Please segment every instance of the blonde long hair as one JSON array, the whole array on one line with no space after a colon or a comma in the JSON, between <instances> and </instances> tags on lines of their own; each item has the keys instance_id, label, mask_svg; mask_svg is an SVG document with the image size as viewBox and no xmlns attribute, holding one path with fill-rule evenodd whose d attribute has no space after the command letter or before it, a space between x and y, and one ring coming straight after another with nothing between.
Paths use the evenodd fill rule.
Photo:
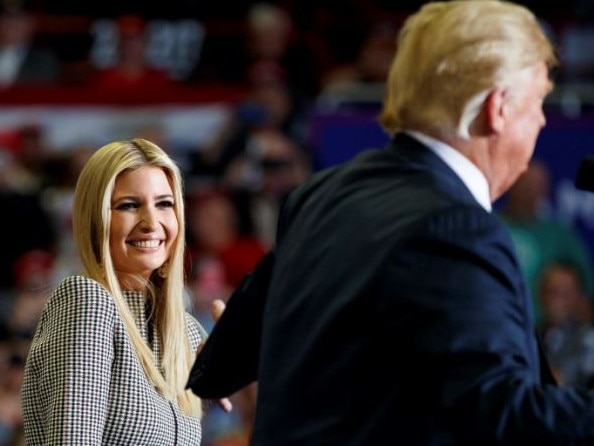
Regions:
<instances>
[{"instance_id":1,"label":"blonde long hair","mask_svg":"<svg viewBox=\"0 0 594 446\"><path fill-rule=\"evenodd\" d=\"M396 54L389 73L383 107L380 117L381 125L392 135L403 129L410 129L465 138L470 138L470 129L488 93L498 86L507 87L513 86L515 76L522 70L543 61L551 68L558 64L554 48L534 15L523 6L499 0L453 0L428 3L405 21L398 38Z\"/></svg>"},{"instance_id":2,"label":"blonde long hair","mask_svg":"<svg viewBox=\"0 0 594 446\"><path fill-rule=\"evenodd\" d=\"M73 232L77 247L86 275L100 283L112 294L146 375L160 393L169 400L177 403L184 413L202 416L201 400L184 388L194 356L186 329L186 314L183 301L184 277L185 221L183 187L180 171L172 159L160 147L145 139L134 139L129 141L116 141L103 146L94 153L81 171L75 189L73 209ZM175 208L179 229L167 266L167 273L162 276L154 272L147 284L147 293L152 302L157 338L161 341L162 363L157 365L152 352L141 335L125 300L114 267L109 246L111 214L111 199L116 179L122 172L143 166L156 166L164 171L174 194Z\"/></svg>"}]
</instances>

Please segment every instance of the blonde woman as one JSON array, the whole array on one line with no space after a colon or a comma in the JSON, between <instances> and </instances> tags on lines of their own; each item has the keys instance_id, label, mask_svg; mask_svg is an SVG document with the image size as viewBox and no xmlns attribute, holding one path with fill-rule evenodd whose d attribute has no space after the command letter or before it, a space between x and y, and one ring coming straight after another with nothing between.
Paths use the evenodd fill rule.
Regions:
<instances>
[{"instance_id":1,"label":"blonde woman","mask_svg":"<svg viewBox=\"0 0 594 446\"><path fill-rule=\"evenodd\" d=\"M51 296L38 325L27 360L22 395L25 434L27 445L199 445L201 440L201 401L184 388L189 370L203 334L199 323L186 313L183 302L184 210L182 182L177 166L163 150L147 140L135 139L107 144L94 153L80 174L76 188L73 209L73 233L84 269L83 274L64 278Z\"/></svg>"}]
</instances>

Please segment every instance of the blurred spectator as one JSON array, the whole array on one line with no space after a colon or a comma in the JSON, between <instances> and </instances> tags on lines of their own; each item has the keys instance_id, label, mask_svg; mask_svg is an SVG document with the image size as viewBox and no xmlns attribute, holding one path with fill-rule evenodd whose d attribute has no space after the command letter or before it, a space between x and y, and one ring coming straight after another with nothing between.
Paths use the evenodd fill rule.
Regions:
<instances>
[{"instance_id":1,"label":"blurred spectator","mask_svg":"<svg viewBox=\"0 0 594 446\"><path fill-rule=\"evenodd\" d=\"M23 431L23 414L21 404L21 388L23 377L25 359L27 354L30 343L29 339L13 337L3 338L0 342L0 446L25 446Z\"/></svg>"},{"instance_id":2,"label":"blurred spectator","mask_svg":"<svg viewBox=\"0 0 594 446\"><path fill-rule=\"evenodd\" d=\"M285 73L287 83L293 95L306 101L316 96L319 90L319 76L324 65L323 59L318 50L305 40L295 25L292 17L285 8L273 2L259 2L251 3L235 35L227 44L215 35L206 35L203 51L203 56L192 78L197 81L204 80L249 83L249 69L260 61L276 65ZM233 54L232 57L222 57L222 54Z\"/></svg>"},{"instance_id":3,"label":"blurred spectator","mask_svg":"<svg viewBox=\"0 0 594 446\"><path fill-rule=\"evenodd\" d=\"M564 260L569 261L576 265L585 281L584 286L585 293L592 299L593 282L592 275L594 271L590 254L584 241L576 229L555 217L548 202L550 183L549 169L542 161L533 160L526 171L516 182L505 196L503 205L499 210L499 214L510 230L520 263L532 292L536 297L538 289L538 280L545 266L551 262ZM541 313L540 302L534 298L534 306L536 322L540 321Z\"/></svg>"},{"instance_id":4,"label":"blurred spectator","mask_svg":"<svg viewBox=\"0 0 594 446\"><path fill-rule=\"evenodd\" d=\"M14 283L3 303L5 307L0 319L0 360L2 364L0 370L0 446L9 446L24 445L23 430L23 416L21 404L21 388L25 361L35 329L53 285L53 256L50 252L34 249L23 254L14 262L12 270Z\"/></svg>"},{"instance_id":5,"label":"blurred spectator","mask_svg":"<svg viewBox=\"0 0 594 446\"><path fill-rule=\"evenodd\" d=\"M4 171L4 176L2 180L9 189L22 193L31 194L35 194L40 193L45 184L45 165L49 151L45 139L45 133L43 127L35 124L25 124L15 130L14 136L11 141L11 145L2 147L6 152L8 164Z\"/></svg>"},{"instance_id":6,"label":"blurred spectator","mask_svg":"<svg viewBox=\"0 0 594 446\"><path fill-rule=\"evenodd\" d=\"M191 266L191 273L188 287L190 303L190 311L209 332L214 325L209 305L216 299L227 300L233 289L239 285L243 277L254 268L266 251L266 246L253 236L240 233L237 211L233 199L224 190L216 186L202 186L191 192L188 198L188 244ZM202 424L203 431L202 445L207 446L247 446L255 401L255 384L242 390L231 397L234 409L231 413L224 412L216 405L207 406Z\"/></svg>"},{"instance_id":7,"label":"blurred spectator","mask_svg":"<svg viewBox=\"0 0 594 446\"><path fill-rule=\"evenodd\" d=\"M227 280L225 268L220 260L214 257L207 257L201 258L196 253L191 261L192 265L188 285L190 313L194 315L208 332L212 330L215 322L212 316L211 305L215 300L220 299L226 302L233 289Z\"/></svg>"},{"instance_id":8,"label":"blurred spectator","mask_svg":"<svg viewBox=\"0 0 594 446\"><path fill-rule=\"evenodd\" d=\"M72 231L72 205L75 185L79 174L86 161L92 153L93 149L86 145L80 145L65 152L60 152L52 154L46 163L46 175L48 181L41 194L41 202L45 210L51 219L56 236L55 266L54 270L57 279L70 275L79 273L81 269L80 261L76 252Z\"/></svg>"},{"instance_id":9,"label":"blurred spectator","mask_svg":"<svg viewBox=\"0 0 594 446\"><path fill-rule=\"evenodd\" d=\"M55 258L53 253L39 249L32 249L19 256L13 264L12 271L14 279L14 284L10 292L9 298L11 303L7 314L2 315L3 331L12 337L32 338L34 331L51 290L56 283L54 270L55 266Z\"/></svg>"},{"instance_id":10,"label":"blurred spectator","mask_svg":"<svg viewBox=\"0 0 594 446\"><path fill-rule=\"evenodd\" d=\"M0 250L0 293L5 293L13 288L15 284L12 272L12 265L22 254L32 249L45 249L53 252L56 240L56 235L50 217L41 204L39 193L26 193L12 189L6 182L7 174L14 167L9 163L0 162L0 207L6 210L5 218L0 219L0 232L6 235L2 250Z\"/></svg>"},{"instance_id":11,"label":"blurred spectator","mask_svg":"<svg viewBox=\"0 0 594 446\"><path fill-rule=\"evenodd\" d=\"M271 62L279 66L286 74L287 84L298 94L307 97L314 97L318 92L319 87L320 63L314 52L301 38L296 28L292 18L284 8L273 3L257 2L251 6L246 19L246 47L244 64L248 71L250 67L259 62Z\"/></svg>"},{"instance_id":12,"label":"blurred spectator","mask_svg":"<svg viewBox=\"0 0 594 446\"><path fill-rule=\"evenodd\" d=\"M226 276L226 271L222 261L215 256L203 256L193 251L192 268L188 284L189 310L200 322L209 333L213 329L214 323L210 306L215 299L227 300L231 293L233 288L229 283ZM210 404L205 407L205 412L202 422L202 446L247 446L247 429L243 406L237 403L244 400L240 393L232 398L234 408L231 413L224 412L217 404Z\"/></svg>"},{"instance_id":13,"label":"blurred spectator","mask_svg":"<svg viewBox=\"0 0 594 446\"><path fill-rule=\"evenodd\" d=\"M22 0L3 0L0 9L0 86L7 87L19 84L40 84L54 82L60 76L61 63L55 52L48 47L42 46L36 39L36 22L33 13L27 10L26 6Z\"/></svg>"},{"instance_id":14,"label":"blurred spectator","mask_svg":"<svg viewBox=\"0 0 594 446\"><path fill-rule=\"evenodd\" d=\"M148 63L147 46L147 33L144 19L136 15L126 15L118 18L118 35L117 60L115 65L98 70L91 82L93 86L118 89L135 88L156 88L171 85L175 82L166 70L152 66Z\"/></svg>"},{"instance_id":15,"label":"blurred spectator","mask_svg":"<svg viewBox=\"0 0 594 446\"><path fill-rule=\"evenodd\" d=\"M246 151L232 160L223 175L223 181L225 185L244 198L240 201L245 207L240 209L243 218L248 219L257 237L265 243L268 247L272 246L276 233L277 220L281 205L288 194L311 174L312 170L310 160L296 143L281 132L273 129L265 129L253 134L247 143Z\"/></svg>"},{"instance_id":16,"label":"blurred spectator","mask_svg":"<svg viewBox=\"0 0 594 446\"><path fill-rule=\"evenodd\" d=\"M541 303L543 316L540 328L544 348L559 381L564 384L586 388L594 388L594 327L592 323L592 302L585 295L583 286L584 282L578 268L569 263L561 262L556 262L548 265L543 271L540 281L538 296Z\"/></svg>"},{"instance_id":17,"label":"blurred spectator","mask_svg":"<svg viewBox=\"0 0 594 446\"><path fill-rule=\"evenodd\" d=\"M208 188L196 192L188 198L188 245L192 263L203 290L212 291L213 279L217 280L217 288L227 288L231 289L239 285L243 277L254 268L266 251L266 246L255 237L241 232L236 208L232 198L223 190L216 188Z\"/></svg>"},{"instance_id":18,"label":"blurred spectator","mask_svg":"<svg viewBox=\"0 0 594 446\"><path fill-rule=\"evenodd\" d=\"M345 100L356 100L360 97L367 96L368 100L379 104L383 95L383 86L387 78L392 59L396 49L396 43L399 26L389 21L380 21L371 25L358 49L355 59L329 70L323 74L321 89L318 99L318 104L322 106L328 106L328 103Z\"/></svg>"},{"instance_id":19,"label":"blurred spectator","mask_svg":"<svg viewBox=\"0 0 594 446\"><path fill-rule=\"evenodd\" d=\"M386 80L393 57L396 50L397 36L399 29L398 25L389 21L380 21L372 24L368 30L356 53L356 58L348 63L342 64L324 73L324 87L329 88L335 83L360 83L382 83Z\"/></svg>"},{"instance_id":20,"label":"blurred spectator","mask_svg":"<svg viewBox=\"0 0 594 446\"><path fill-rule=\"evenodd\" d=\"M233 159L245 153L252 137L262 131L271 129L282 132L302 147L306 146L308 138L305 126L306 112L301 103L296 102L294 97L290 94L284 72L274 63L262 62L252 66L250 70L250 85L246 99L237 105L212 142L207 146L201 148L193 155L191 173L195 175L208 175L219 177L223 174Z\"/></svg>"}]
</instances>

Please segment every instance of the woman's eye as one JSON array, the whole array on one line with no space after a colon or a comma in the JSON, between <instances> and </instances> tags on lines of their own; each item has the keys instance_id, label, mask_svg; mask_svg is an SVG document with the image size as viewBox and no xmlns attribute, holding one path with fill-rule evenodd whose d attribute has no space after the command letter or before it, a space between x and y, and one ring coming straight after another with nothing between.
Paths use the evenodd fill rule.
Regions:
<instances>
[{"instance_id":1,"label":"woman's eye","mask_svg":"<svg viewBox=\"0 0 594 446\"><path fill-rule=\"evenodd\" d=\"M133 210L139 207L138 206L136 203L132 202L126 202L118 204L115 208L117 210L123 210L121 211L129 210Z\"/></svg>"},{"instance_id":2,"label":"woman's eye","mask_svg":"<svg viewBox=\"0 0 594 446\"><path fill-rule=\"evenodd\" d=\"M157 207L162 208L170 208L174 207L174 202L171 200L162 200L157 203Z\"/></svg>"}]
</instances>

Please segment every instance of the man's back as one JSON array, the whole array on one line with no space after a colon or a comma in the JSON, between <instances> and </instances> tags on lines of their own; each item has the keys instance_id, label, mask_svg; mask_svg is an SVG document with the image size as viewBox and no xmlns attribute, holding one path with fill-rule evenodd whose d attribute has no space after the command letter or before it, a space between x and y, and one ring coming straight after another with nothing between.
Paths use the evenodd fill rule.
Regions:
<instances>
[{"instance_id":1,"label":"man's back","mask_svg":"<svg viewBox=\"0 0 594 446\"><path fill-rule=\"evenodd\" d=\"M409 239L414 234L424 232L431 216L440 210L462 206L486 215L470 194L437 157L407 137L400 137L396 140L406 145L406 149L390 147L365 154L353 164L337 169L311 192L307 186L300 192L304 198L294 197L295 202L287 223L281 225L275 268L266 305L259 375L259 395L254 440L254 445L380 445L406 439L409 445L425 443L436 436L435 413L437 401L434 388L436 364L413 347L417 330L429 322L431 305L425 307L422 296L415 302L404 289L393 288L389 273L393 267L423 280L413 252L407 257ZM411 282L402 282L403 287L411 286Z\"/></svg>"},{"instance_id":2,"label":"man's back","mask_svg":"<svg viewBox=\"0 0 594 446\"><path fill-rule=\"evenodd\" d=\"M538 346L528 294L508 231L490 209L526 168L545 120L542 102L551 89L550 69L556 65L555 51L534 14L518 4L494 0L431 1L406 20L400 32L379 120L394 140L392 148L364 155L359 161L323 174L290 197L280 222L278 243L252 287L249 282L234 296L197 359L189 384L201 397L228 395L250 380L259 380L253 442L254 446L308 446L457 445L504 446L594 444L594 396L590 392L556 385ZM247 367L237 363L235 345L248 348ZM244 342L243 326L253 326L250 342ZM227 373L229 364L240 370Z\"/></svg>"}]
</instances>

